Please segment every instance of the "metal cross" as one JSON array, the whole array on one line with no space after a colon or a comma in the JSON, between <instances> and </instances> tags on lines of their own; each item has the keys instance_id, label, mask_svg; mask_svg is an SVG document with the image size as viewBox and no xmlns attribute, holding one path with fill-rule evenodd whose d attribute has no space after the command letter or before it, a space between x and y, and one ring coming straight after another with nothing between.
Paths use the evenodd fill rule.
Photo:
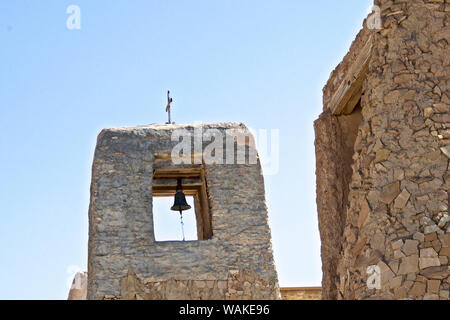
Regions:
<instances>
[{"instance_id":1,"label":"metal cross","mask_svg":"<svg viewBox=\"0 0 450 320\"><path fill-rule=\"evenodd\" d=\"M168 122L165 124L171 124L171 115L170 111L171 107L171 102L172 104L173 100L174 99L170 98L170 91L168 91L167 96L168 102L166 108L166 112L168 112Z\"/></svg>"}]
</instances>

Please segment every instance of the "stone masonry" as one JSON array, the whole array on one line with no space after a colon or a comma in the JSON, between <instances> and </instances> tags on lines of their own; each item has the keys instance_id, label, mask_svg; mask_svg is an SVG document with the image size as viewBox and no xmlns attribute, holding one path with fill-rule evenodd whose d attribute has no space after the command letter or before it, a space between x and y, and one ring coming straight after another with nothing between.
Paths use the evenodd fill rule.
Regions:
<instances>
[{"instance_id":1,"label":"stone masonry","mask_svg":"<svg viewBox=\"0 0 450 320\"><path fill-rule=\"evenodd\" d=\"M321 300L322 293L322 289L319 287L301 287L297 288L280 288L281 295L283 300Z\"/></svg>"},{"instance_id":2,"label":"stone masonry","mask_svg":"<svg viewBox=\"0 0 450 320\"><path fill-rule=\"evenodd\" d=\"M68 300L86 300L87 296L87 272L79 272L75 274L69 293L68 298Z\"/></svg>"},{"instance_id":3,"label":"stone masonry","mask_svg":"<svg viewBox=\"0 0 450 320\"><path fill-rule=\"evenodd\" d=\"M317 167L317 200L322 247L323 277L323 299L449 299L450 277L450 225L449 206L450 166L450 0L378 0L374 3L380 8L381 29L368 29L366 22L343 61L333 72L324 90L324 112L315 123ZM380 286L376 288L367 285L373 270L380 270Z\"/></svg>"},{"instance_id":4,"label":"stone masonry","mask_svg":"<svg viewBox=\"0 0 450 320\"><path fill-rule=\"evenodd\" d=\"M211 125L157 125L127 128L103 129L98 138L93 165L89 217L88 299L280 299L280 294L273 258L263 178L259 161L252 165L247 157L245 163L223 164L206 164L201 157L207 150L208 143L193 151L192 157L200 159L200 163L175 165L171 160L171 151L178 142L170 139L174 130L182 128L197 138L196 130L215 130L230 138L229 129L239 131L251 136L243 124L226 124ZM181 241L155 242L151 201L157 189L159 193L175 188L176 180L156 180L156 175L171 174L175 177L177 173L184 174L187 193L201 185L206 197L197 203L195 210L202 206L203 221L197 221L197 227L203 230L198 241ZM231 135L232 145L238 150L234 156L256 152L248 140L243 141ZM200 182L188 176L191 172L201 172Z\"/></svg>"}]
</instances>

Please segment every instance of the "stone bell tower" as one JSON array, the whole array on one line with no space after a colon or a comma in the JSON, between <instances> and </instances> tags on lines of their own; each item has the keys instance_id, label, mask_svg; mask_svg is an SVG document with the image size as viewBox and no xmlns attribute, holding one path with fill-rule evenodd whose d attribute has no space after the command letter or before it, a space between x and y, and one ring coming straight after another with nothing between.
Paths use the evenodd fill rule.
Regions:
<instances>
[{"instance_id":1,"label":"stone bell tower","mask_svg":"<svg viewBox=\"0 0 450 320\"><path fill-rule=\"evenodd\" d=\"M99 135L93 163L89 219L88 294L88 299L278 299L280 295L272 253L271 238L265 201L264 181L256 151L252 142L253 138L243 124L194 125L176 125L172 124L125 128L104 129ZM180 178L185 195L194 197L194 207L197 224L198 241L173 241L159 242L155 240L152 202L155 197L174 196ZM184 161L175 161L174 156L182 155L178 160Z\"/></svg>"}]
</instances>

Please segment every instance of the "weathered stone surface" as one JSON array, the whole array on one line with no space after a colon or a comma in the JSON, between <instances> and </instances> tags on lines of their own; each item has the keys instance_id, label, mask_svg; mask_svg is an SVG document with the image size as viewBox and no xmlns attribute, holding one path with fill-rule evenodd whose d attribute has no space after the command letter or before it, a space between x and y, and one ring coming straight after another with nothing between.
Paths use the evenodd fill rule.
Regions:
<instances>
[{"instance_id":1,"label":"weathered stone surface","mask_svg":"<svg viewBox=\"0 0 450 320\"><path fill-rule=\"evenodd\" d=\"M327 111L315 122L314 126L317 133L315 142L316 148L316 168L328 167L328 170L317 170L316 175L322 187L317 189L317 206L323 214L319 215L319 221L321 241L322 270L323 274L322 285L323 291L322 296L324 300L334 298L337 294L337 288L335 282L337 262L340 252L344 229L344 217L346 213L346 203L349 191L348 185L352 177L352 171L351 167L354 143L357 135L359 123L361 117L359 113L354 117L343 117L339 119ZM361 209L362 215L360 220L358 216L359 223L364 223L366 219L365 215L369 215L369 208L364 203Z\"/></svg>"},{"instance_id":2,"label":"weathered stone surface","mask_svg":"<svg viewBox=\"0 0 450 320\"><path fill-rule=\"evenodd\" d=\"M363 199L361 203L361 209L358 218L358 227L361 228L365 223L370 213L370 208L368 204L366 199Z\"/></svg>"},{"instance_id":3,"label":"weathered stone surface","mask_svg":"<svg viewBox=\"0 0 450 320\"><path fill-rule=\"evenodd\" d=\"M426 291L426 284L421 282L415 282L412 288L408 291L408 295L413 296L413 297L424 296Z\"/></svg>"},{"instance_id":4,"label":"weathered stone surface","mask_svg":"<svg viewBox=\"0 0 450 320\"><path fill-rule=\"evenodd\" d=\"M376 152L376 163L384 162L384 161L388 160L389 157L391 152L390 151L386 149L383 149Z\"/></svg>"},{"instance_id":5,"label":"weathered stone surface","mask_svg":"<svg viewBox=\"0 0 450 320\"><path fill-rule=\"evenodd\" d=\"M436 294L431 294L427 293L426 295L425 293L423 300L439 300L439 296Z\"/></svg>"},{"instance_id":6,"label":"weathered stone surface","mask_svg":"<svg viewBox=\"0 0 450 320\"><path fill-rule=\"evenodd\" d=\"M400 184L397 180L397 182L392 183L382 188L382 190L380 196L380 201L386 204L391 204L394 199L399 195L400 191Z\"/></svg>"},{"instance_id":7,"label":"weathered stone surface","mask_svg":"<svg viewBox=\"0 0 450 320\"><path fill-rule=\"evenodd\" d=\"M401 286L403 282L403 278L402 276L398 276L398 277L393 278L390 283L389 285L390 289L396 289L400 287L401 287Z\"/></svg>"},{"instance_id":8,"label":"weathered stone surface","mask_svg":"<svg viewBox=\"0 0 450 320\"><path fill-rule=\"evenodd\" d=\"M257 275L252 274L245 270L237 270L239 273L229 273L228 280L186 280L170 279L162 281L156 281L152 279L145 280L139 277L130 269L127 276L121 279L120 292L120 296L114 299L141 300L219 300L224 299L231 300L247 300L255 296L259 296L259 299L270 299L274 293L271 289L271 285L263 280Z\"/></svg>"},{"instance_id":9,"label":"weathered stone surface","mask_svg":"<svg viewBox=\"0 0 450 320\"><path fill-rule=\"evenodd\" d=\"M419 265L420 269L425 269L431 267L436 267L440 266L440 261L437 252L432 248L425 248L427 249L422 249L420 250L420 254Z\"/></svg>"},{"instance_id":10,"label":"weathered stone surface","mask_svg":"<svg viewBox=\"0 0 450 320\"><path fill-rule=\"evenodd\" d=\"M445 216L441 218L438 224L439 229L440 228L444 228L447 224L448 223L450 222L450 217L449 215L445 215Z\"/></svg>"},{"instance_id":11,"label":"weathered stone surface","mask_svg":"<svg viewBox=\"0 0 450 320\"><path fill-rule=\"evenodd\" d=\"M399 287L394 290L394 296L396 300L402 300L407 298L407 288L405 287Z\"/></svg>"},{"instance_id":12,"label":"weathered stone surface","mask_svg":"<svg viewBox=\"0 0 450 320\"><path fill-rule=\"evenodd\" d=\"M303 288L280 288L281 295L283 300L321 300L322 298L322 288L318 287L307 287Z\"/></svg>"},{"instance_id":13,"label":"weathered stone surface","mask_svg":"<svg viewBox=\"0 0 450 320\"><path fill-rule=\"evenodd\" d=\"M386 104L390 104L395 103L397 102L401 95L401 92L399 90L395 90L389 93L384 97L384 101Z\"/></svg>"},{"instance_id":14,"label":"weathered stone surface","mask_svg":"<svg viewBox=\"0 0 450 320\"><path fill-rule=\"evenodd\" d=\"M395 277L395 275L392 271L389 266L384 263L385 262L380 261L377 265L380 269L381 273L381 286L396 285L391 283Z\"/></svg>"},{"instance_id":15,"label":"weathered stone surface","mask_svg":"<svg viewBox=\"0 0 450 320\"><path fill-rule=\"evenodd\" d=\"M413 235L413 237L414 239L419 241L420 242L424 242L425 238L425 235L423 233L417 232Z\"/></svg>"},{"instance_id":16,"label":"weathered stone surface","mask_svg":"<svg viewBox=\"0 0 450 320\"><path fill-rule=\"evenodd\" d=\"M406 255L400 250L395 250L394 253L394 258L396 259L400 259L406 257Z\"/></svg>"},{"instance_id":17,"label":"weathered stone surface","mask_svg":"<svg viewBox=\"0 0 450 320\"><path fill-rule=\"evenodd\" d=\"M420 274L429 279L436 279L441 280L445 279L450 276L450 267L448 266L442 266L440 267L431 267L420 271Z\"/></svg>"},{"instance_id":18,"label":"weathered stone surface","mask_svg":"<svg viewBox=\"0 0 450 320\"><path fill-rule=\"evenodd\" d=\"M354 255L354 256L358 257L367 243L367 239L365 236L364 238L360 239L353 248L352 251Z\"/></svg>"},{"instance_id":19,"label":"weathered stone surface","mask_svg":"<svg viewBox=\"0 0 450 320\"><path fill-rule=\"evenodd\" d=\"M87 272L78 272L74 277L69 293L68 300L86 300L87 298L88 277Z\"/></svg>"},{"instance_id":20,"label":"weathered stone surface","mask_svg":"<svg viewBox=\"0 0 450 320\"><path fill-rule=\"evenodd\" d=\"M433 108L426 108L424 112L424 117L426 118L430 118L434 113L434 112Z\"/></svg>"},{"instance_id":21,"label":"weathered stone surface","mask_svg":"<svg viewBox=\"0 0 450 320\"><path fill-rule=\"evenodd\" d=\"M399 269L398 274L401 275L405 275L411 273L415 273L419 271L419 265L418 267L419 259L418 255L413 255L406 257L402 258Z\"/></svg>"},{"instance_id":22,"label":"weathered stone surface","mask_svg":"<svg viewBox=\"0 0 450 320\"><path fill-rule=\"evenodd\" d=\"M410 197L410 194L405 188L395 200L394 204L394 208L399 209L404 209Z\"/></svg>"},{"instance_id":23,"label":"weathered stone surface","mask_svg":"<svg viewBox=\"0 0 450 320\"><path fill-rule=\"evenodd\" d=\"M402 250L405 254L405 255L409 256L414 254L418 254L418 249L419 241L415 240L408 240L404 243L406 244L403 246Z\"/></svg>"},{"instance_id":24,"label":"weathered stone surface","mask_svg":"<svg viewBox=\"0 0 450 320\"><path fill-rule=\"evenodd\" d=\"M439 294L439 290L441 282L442 281L436 280L428 280L427 283L427 293L434 294Z\"/></svg>"},{"instance_id":25,"label":"weathered stone surface","mask_svg":"<svg viewBox=\"0 0 450 320\"><path fill-rule=\"evenodd\" d=\"M397 250L401 249L404 245L404 244L403 240L399 239L399 240L393 242L392 244L392 248L393 250Z\"/></svg>"},{"instance_id":26,"label":"weathered stone surface","mask_svg":"<svg viewBox=\"0 0 450 320\"><path fill-rule=\"evenodd\" d=\"M445 256L449 258L450 258L450 247L445 247L440 250L440 254L441 256Z\"/></svg>"},{"instance_id":27,"label":"weathered stone surface","mask_svg":"<svg viewBox=\"0 0 450 320\"><path fill-rule=\"evenodd\" d=\"M449 146L441 147L441 150L446 157L450 159L450 144Z\"/></svg>"},{"instance_id":28,"label":"weathered stone surface","mask_svg":"<svg viewBox=\"0 0 450 320\"><path fill-rule=\"evenodd\" d=\"M450 247L450 234L447 234L439 236L440 242L441 240L442 247Z\"/></svg>"},{"instance_id":29,"label":"weathered stone surface","mask_svg":"<svg viewBox=\"0 0 450 320\"><path fill-rule=\"evenodd\" d=\"M441 290L439 294L440 298L443 300L449 300L450 296L450 291L448 290Z\"/></svg>"},{"instance_id":30,"label":"weathered stone surface","mask_svg":"<svg viewBox=\"0 0 450 320\"><path fill-rule=\"evenodd\" d=\"M433 224L434 225L429 225L424 228L424 232L427 236L429 234L442 233L442 231L438 226Z\"/></svg>"},{"instance_id":31,"label":"weathered stone surface","mask_svg":"<svg viewBox=\"0 0 450 320\"><path fill-rule=\"evenodd\" d=\"M420 250L420 258L433 258L438 257L438 255L436 251L432 248L425 248Z\"/></svg>"}]
</instances>

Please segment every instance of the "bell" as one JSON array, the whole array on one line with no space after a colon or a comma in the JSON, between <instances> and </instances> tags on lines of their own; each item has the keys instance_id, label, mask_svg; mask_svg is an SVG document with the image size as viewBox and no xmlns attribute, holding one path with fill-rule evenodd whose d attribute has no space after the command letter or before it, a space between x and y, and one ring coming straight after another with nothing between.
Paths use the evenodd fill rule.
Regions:
<instances>
[{"instance_id":1,"label":"bell","mask_svg":"<svg viewBox=\"0 0 450 320\"><path fill-rule=\"evenodd\" d=\"M171 208L172 211L179 211L180 213L183 211L191 209L191 206L187 203L185 195L182 190L181 179L178 179L177 184L176 192L174 201L174 205Z\"/></svg>"}]
</instances>

